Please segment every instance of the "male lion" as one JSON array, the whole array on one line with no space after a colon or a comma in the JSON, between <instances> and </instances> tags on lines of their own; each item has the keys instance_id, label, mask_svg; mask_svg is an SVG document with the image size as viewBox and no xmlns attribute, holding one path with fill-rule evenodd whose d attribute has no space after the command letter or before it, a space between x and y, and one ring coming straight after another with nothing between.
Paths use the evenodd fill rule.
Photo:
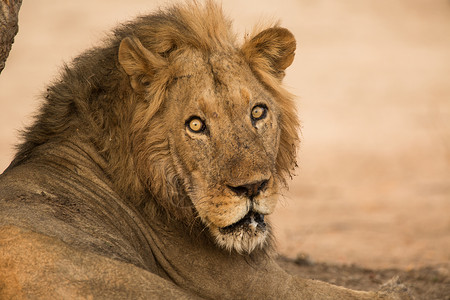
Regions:
<instances>
[{"instance_id":1,"label":"male lion","mask_svg":"<svg viewBox=\"0 0 450 300\"><path fill-rule=\"evenodd\" d=\"M104 45L84 53L63 69L61 77L48 88L43 105L33 125L24 132L24 139L12 163L0 178L0 298L29 298L136 299L140 298L301 299L336 299L341 298L378 299L396 296L390 292L359 292L312 280L306 280L289 275L277 265L272 257L271 229L266 217L274 211L278 195L295 163L298 124L292 96L280 86L285 70L293 61L296 42L289 30L275 26L246 39L242 46L237 46L230 22L224 18L218 6L208 0L204 5L193 2L141 17L118 28Z\"/></svg>"}]
</instances>

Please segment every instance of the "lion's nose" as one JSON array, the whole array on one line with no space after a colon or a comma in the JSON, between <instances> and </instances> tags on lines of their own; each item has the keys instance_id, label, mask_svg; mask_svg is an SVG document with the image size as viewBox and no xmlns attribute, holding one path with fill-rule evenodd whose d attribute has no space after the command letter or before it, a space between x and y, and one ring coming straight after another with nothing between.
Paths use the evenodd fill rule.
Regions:
<instances>
[{"instance_id":1,"label":"lion's nose","mask_svg":"<svg viewBox=\"0 0 450 300\"><path fill-rule=\"evenodd\" d=\"M247 184L236 186L227 185L229 189L233 191L236 195L241 196L245 196L251 199L252 198L256 197L260 192L265 190L269 181L270 180L261 180L263 181L259 181Z\"/></svg>"}]
</instances>

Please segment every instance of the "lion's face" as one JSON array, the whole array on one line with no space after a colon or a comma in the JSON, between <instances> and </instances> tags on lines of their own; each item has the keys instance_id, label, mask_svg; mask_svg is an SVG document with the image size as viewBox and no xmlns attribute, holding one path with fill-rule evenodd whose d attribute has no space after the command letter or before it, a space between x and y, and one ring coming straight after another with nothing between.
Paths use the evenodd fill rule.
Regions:
<instances>
[{"instance_id":1,"label":"lion's face","mask_svg":"<svg viewBox=\"0 0 450 300\"><path fill-rule=\"evenodd\" d=\"M228 249L234 249L240 252L249 252L264 243L269 229L265 222L265 216L272 213L276 205L279 184L276 172L276 160L280 136L279 122L280 110L275 100L253 76L250 69L237 55L217 54L209 56L209 62L204 60L200 53L191 52L178 58L193 65L183 65L187 73L181 72L177 80L171 87L164 111L171 121L168 136L170 150L177 172L183 180L185 189L202 220L208 227L218 243Z\"/></svg>"},{"instance_id":2,"label":"lion's face","mask_svg":"<svg viewBox=\"0 0 450 300\"><path fill-rule=\"evenodd\" d=\"M245 44L240 50L235 48L205 52L193 47L181 47L163 57L147 49L136 39L127 39L122 42L119 52L119 61L131 80L131 84L135 90L151 96L137 115L143 116L138 123L142 141L136 143L138 171L154 194L157 188L166 191L167 187L180 186L183 194L187 195L197 214L221 247L243 253L249 253L257 247L263 247L268 239L270 228L264 217L274 212L280 188L283 184L284 174L294 163L297 123L292 102L277 90L286 68L291 64L295 47L295 41L291 33L281 28L273 28L264 31ZM164 89L157 89L155 84L146 84L152 76L164 83ZM155 99L160 99L159 105L154 105ZM162 176L168 183L160 183ZM166 198L172 196L166 192Z\"/></svg>"}]
</instances>

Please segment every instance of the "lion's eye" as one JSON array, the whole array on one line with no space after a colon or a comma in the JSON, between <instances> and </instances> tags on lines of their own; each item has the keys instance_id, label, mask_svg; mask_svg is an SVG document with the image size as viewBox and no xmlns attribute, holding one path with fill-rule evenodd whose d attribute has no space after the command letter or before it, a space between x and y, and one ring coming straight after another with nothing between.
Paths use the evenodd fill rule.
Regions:
<instances>
[{"instance_id":1,"label":"lion's eye","mask_svg":"<svg viewBox=\"0 0 450 300\"><path fill-rule=\"evenodd\" d=\"M253 121L261 120L262 119L266 117L267 113L267 107L266 107L263 105L258 105L254 107L253 108L251 112L251 116Z\"/></svg>"},{"instance_id":2,"label":"lion's eye","mask_svg":"<svg viewBox=\"0 0 450 300\"><path fill-rule=\"evenodd\" d=\"M192 117L191 119L186 122L186 124L189 130L195 133L199 133L205 130L206 127L204 123L200 118L196 117Z\"/></svg>"}]
</instances>

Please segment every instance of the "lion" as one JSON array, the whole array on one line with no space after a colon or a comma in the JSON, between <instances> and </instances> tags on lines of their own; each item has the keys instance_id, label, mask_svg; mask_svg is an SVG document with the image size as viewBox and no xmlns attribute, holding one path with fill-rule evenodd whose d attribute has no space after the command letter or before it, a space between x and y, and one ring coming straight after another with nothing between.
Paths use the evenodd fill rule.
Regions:
<instances>
[{"instance_id":1,"label":"lion","mask_svg":"<svg viewBox=\"0 0 450 300\"><path fill-rule=\"evenodd\" d=\"M0 298L91 299L198 299L400 299L406 295L396 286L377 292L356 291L314 280L308 280L290 275L277 265L269 216L276 207L277 199L295 168L299 125L293 96L281 85L286 69L292 64L297 46L291 31L277 25L256 32L239 43L219 5L209 0L202 4L192 1L140 17L118 27L102 45L85 52L63 67L60 77L51 84L43 96L44 101L32 125L23 132L23 139L12 162L0 178Z\"/></svg>"}]
</instances>

